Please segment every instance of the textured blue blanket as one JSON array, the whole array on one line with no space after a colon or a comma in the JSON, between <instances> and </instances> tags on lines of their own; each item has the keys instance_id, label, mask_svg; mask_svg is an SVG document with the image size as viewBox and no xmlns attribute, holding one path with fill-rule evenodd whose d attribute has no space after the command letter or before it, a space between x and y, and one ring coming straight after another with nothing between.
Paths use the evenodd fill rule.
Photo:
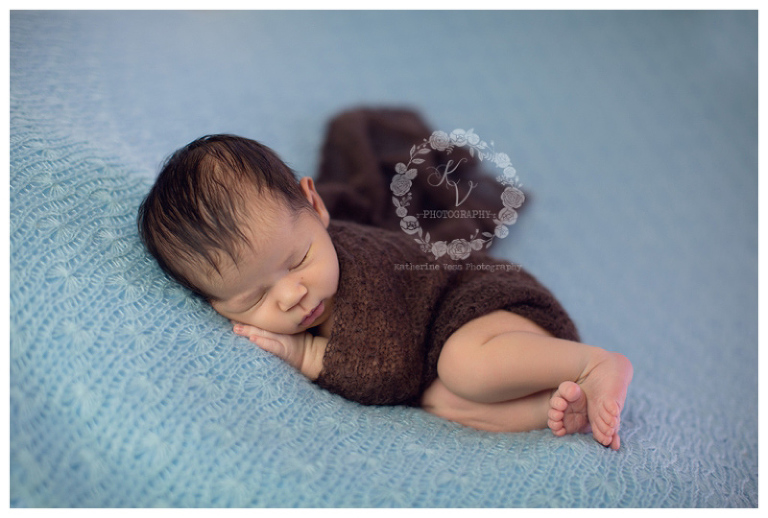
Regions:
<instances>
[{"instance_id":1,"label":"textured blue blanket","mask_svg":"<svg viewBox=\"0 0 768 518\"><path fill-rule=\"evenodd\" d=\"M83 12L11 12L10 506L41 506L401 506L434 507L570 506L755 507L757 500L757 12L248 12ZM439 420L417 409L363 407L324 392L232 332L223 319L167 280L142 250L135 227L135 211L165 155L203 133L232 132L258 139L275 148L300 174L313 174L325 122L336 111L359 103L405 105L419 109L437 129L470 128L509 156L533 199L509 238L499 243L497 253L523 265L555 292L575 319L585 341L623 352L634 361L635 375L623 419L621 451L607 451L586 436L555 437L546 430L517 434L487 434Z\"/></svg>"}]
</instances>

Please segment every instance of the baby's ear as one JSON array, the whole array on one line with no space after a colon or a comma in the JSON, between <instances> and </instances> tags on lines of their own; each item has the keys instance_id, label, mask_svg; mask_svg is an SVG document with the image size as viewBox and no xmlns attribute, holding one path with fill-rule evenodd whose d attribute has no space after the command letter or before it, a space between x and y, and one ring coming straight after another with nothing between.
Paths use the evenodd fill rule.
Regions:
<instances>
[{"instance_id":1,"label":"baby's ear","mask_svg":"<svg viewBox=\"0 0 768 518\"><path fill-rule=\"evenodd\" d=\"M300 181L300 186L306 198L309 202L314 211L318 214L319 218L326 228L328 227L330 220L330 215L321 197L315 188L313 179L310 177L303 177Z\"/></svg>"}]
</instances>

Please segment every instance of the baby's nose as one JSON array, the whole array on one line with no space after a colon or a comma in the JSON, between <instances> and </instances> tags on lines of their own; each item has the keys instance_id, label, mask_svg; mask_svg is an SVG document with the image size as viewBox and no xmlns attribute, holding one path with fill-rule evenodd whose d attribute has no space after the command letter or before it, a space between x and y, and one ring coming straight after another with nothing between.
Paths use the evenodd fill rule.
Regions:
<instances>
[{"instance_id":1,"label":"baby's nose","mask_svg":"<svg viewBox=\"0 0 768 518\"><path fill-rule=\"evenodd\" d=\"M287 280L282 283L278 300L278 304L281 311L286 312L290 310L300 303L308 291L303 282L295 280L291 281Z\"/></svg>"}]
</instances>

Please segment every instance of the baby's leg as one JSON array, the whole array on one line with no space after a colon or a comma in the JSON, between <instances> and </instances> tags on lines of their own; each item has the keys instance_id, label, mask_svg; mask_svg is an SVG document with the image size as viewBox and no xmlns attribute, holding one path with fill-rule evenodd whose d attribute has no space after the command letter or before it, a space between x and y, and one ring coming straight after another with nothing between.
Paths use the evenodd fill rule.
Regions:
<instances>
[{"instance_id":1,"label":"baby's leg","mask_svg":"<svg viewBox=\"0 0 768 518\"><path fill-rule=\"evenodd\" d=\"M583 392L584 400L568 401L558 393L558 404L565 400L586 412L595 439L602 444L618 448L618 431L620 414L632 374L631 364L624 356L580 343L554 338L525 318L505 311L498 311L467 323L451 336L444 346L438 364L438 376L449 392L470 401L488 404L517 400L546 390L555 391L565 381L575 382ZM567 434L580 431L564 425Z\"/></svg>"},{"instance_id":2,"label":"baby's leg","mask_svg":"<svg viewBox=\"0 0 768 518\"><path fill-rule=\"evenodd\" d=\"M492 403L480 403L463 398L453 393L438 379L429 386L422 397L421 404L422 408L431 413L445 419L480 430L495 432L520 432L546 428L548 420L547 413L550 407L550 401L553 391L545 391L514 400Z\"/></svg>"}]
</instances>

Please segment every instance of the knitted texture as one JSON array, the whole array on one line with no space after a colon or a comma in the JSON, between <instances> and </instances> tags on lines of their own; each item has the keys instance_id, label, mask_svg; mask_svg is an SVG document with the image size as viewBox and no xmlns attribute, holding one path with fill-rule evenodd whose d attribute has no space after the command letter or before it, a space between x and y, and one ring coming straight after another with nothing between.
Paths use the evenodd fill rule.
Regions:
<instances>
[{"instance_id":1,"label":"knitted texture","mask_svg":"<svg viewBox=\"0 0 768 518\"><path fill-rule=\"evenodd\" d=\"M390 507L756 507L758 503L758 280L757 12L424 12L10 11L10 114L9 457L9 504L13 507ZM622 418L621 451L608 451L585 434L558 438L546 430L517 434L492 434L464 428L406 406L363 406L327 392L231 331L229 323L165 277L141 247L135 227L136 211L163 156L205 133L227 131L255 138L275 149L301 174L316 171L326 122L349 103L369 100L411 104L442 129L471 128L509 154L535 199L510 236L496 245L493 253L523 265L555 293L578 324L583 341L625 353L636 369Z\"/></svg>"},{"instance_id":2,"label":"knitted texture","mask_svg":"<svg viewBox=\"0 0 768 518\"><path fill-rule=\"evenodd\" d=\"M473 254L470 260L456 262L445 260L430 262L413 238L404 234L346 222L332 222L329 231L339 258L340 272L339 288L334 301L334 322L318 384L349 399L365 404L418 404L421 394L436 377L439 353L446 340L465 323L499 308L524 315L558 338L579 340L575 326L553 295L530 275L515 265L480 254ZM491 271L491 267L507 267L511 268Z\"/></svg>"},{"instance_id":3,"label":"knitted texture","mask_svg":"<svg viewBox=\"0 0 768 518\"><path fill-rule=\"evenodd\" d=\"M331 119L326 127L317 174L316 186L333 218L356 222L397 231L401 231L401 219L392 208L392 195L391 182L398 163L403 164L410 163L414 146L429 138L433 130L417 111L405 109L358 107L341 112ZM427 153L418 153L419 169L423 171L436 170L450 162L463 165L451 173L451 181L464 187L472 184L471 194L461 199L460 208L467 212L492 211L496 213L501 207L499 200L504 188L492 175L492 166L484 168L480 159L464 147L456 146L449 150L424 149ZM410 214L417 214L425 210L448 210L457 208L456 193L450 189L434 189L435 179L428 174L421 174L410 180L409 188L408 209ZM489 218L437 218L425 226L434 241L470 235L473 231L493 232L496 226Z\"/></svg>"}]
</instances>

